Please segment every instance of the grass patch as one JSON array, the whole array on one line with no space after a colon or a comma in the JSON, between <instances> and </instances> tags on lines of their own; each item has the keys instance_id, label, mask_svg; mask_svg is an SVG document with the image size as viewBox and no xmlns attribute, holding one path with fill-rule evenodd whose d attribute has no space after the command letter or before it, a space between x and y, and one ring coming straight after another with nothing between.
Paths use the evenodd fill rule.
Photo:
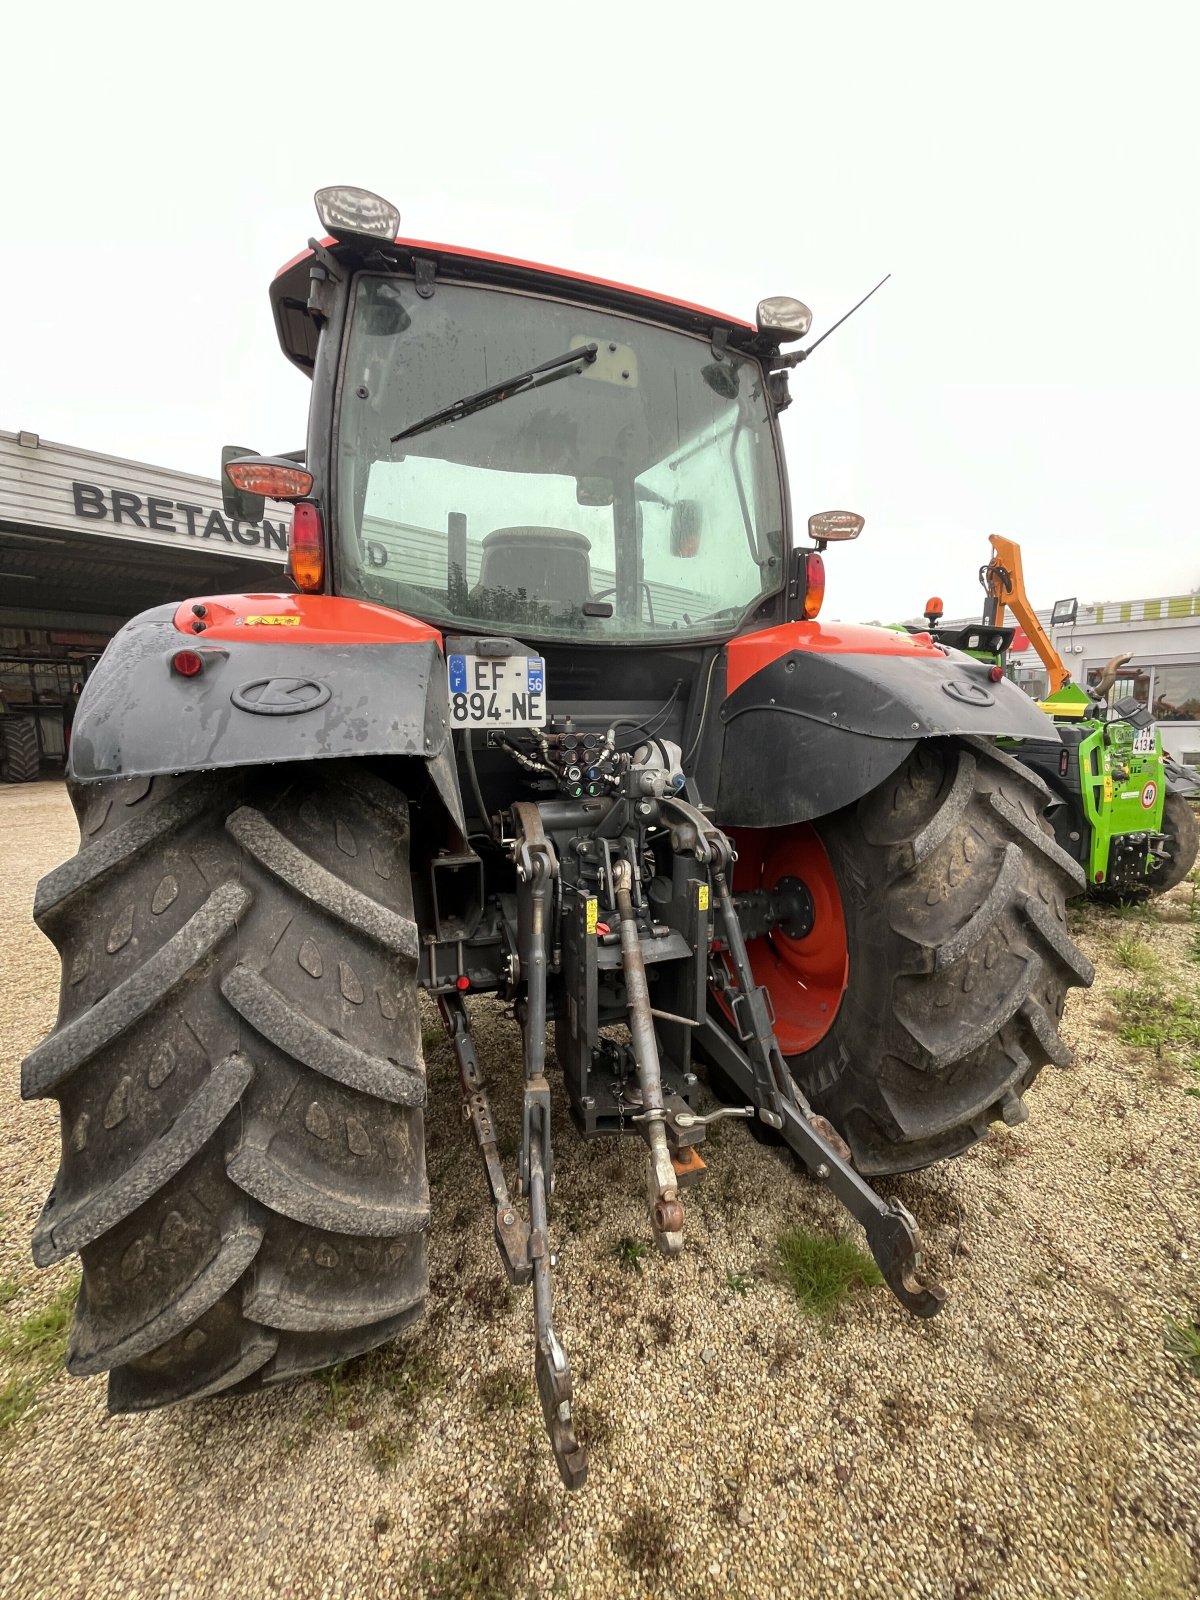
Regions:
<instances>
[{"instance_id":1,"label":"grass patch","mask_svg":"<svg viewBox=\"0 0 1200 1600\"><path fill-rule=\"evenodd\" d=\"M481 1378L477 1391L479 1405L487 1412L517 1411L525 1408L532 1399L532 1385L526 1376L516 1367L506 1366L489 1372Z\"/></svg>"},{"instance_id":2,"label":"grass patch","mask_svg":"<svg viewBox=\"0 0 1200 1600\"><path fill-rule=\"evenodd\" d=\"M76 1276L63 1283L47 1305L14 1325L0 1331L0 1352L10 1356L17 1362L37 1367L43 1376L48 1376L62 1367L65 1358L70 1322L79 1287L79 1280Z\"/></svg>"},{"instance_id":3,"label":"grass patch","mask_svg":"<svg viewBox=\"0 0 1200 1600\"><path fill-rule=\"evenodd\" d=\"M315 1376L325 1389L325 1407L329 1419L336 1423L345 1423L349 1418L351 1403L355 1396L353 1385L346 1380L347 1362L318 1372Z\"/></svg>"},{"instance_id":4,"label":"grass patch","mask_svg":"<svg viewBox=\"0 0 1200 1600\"><path fill-rule=\"evenodd\" d=\"M1113 1578L1103 1595L1103 1600L1193 1600L1197 1592L1197 1573L1195 1563L1185 1551L1179 1549L1156 1555L1144 1569Z\"/></svg>"},{"instance_id":5,"label":"grass patch","mask_svg":"<svg viewBox=\"0 0 1200 1600\"><path fill-rule=\"evenodd\" d=\"M799 1304L813 1316L830 1319L849 1292L857 1288L882 1286L885 1282L875 1262L847 1239L833 1238L797 1228L784 1231L778 1239L778 1257L781 1274L793 1291Z\"/></svg>"},{"instance_id":6,"label":"grass patch","mask_svg":"<svg viewBox=\"0 0 1200 1600\"><path fill-rule=\"evenodd\" d=\"M436 1355L419 1347L404 1349L386 1346L350 1365L363 1368L363 1374L368 1390L386 1395L398 1410L413 1411L424 1399L442 1393L446 1384L446 1375Z\"/></svg>"},{"instance_id":7,"label":"grass patch","mask_svg":"<svg viewBox=\"0 0 1200 1600\"><path fill-rule=\"evenodd\" d=\"M669 1307L665 1310L652 1310L646 1313L644 1320L654 1344L660 1348L668 1346L674 1341L676 1334L676 1326L674 1310Z\"/></svg>"},{"instance_id":8,"label":"grass patch","mask_svg":"<svg viewBox=\"0 0 1200 1600\"><path fill-rule=\"evenodd\" d=\"M4 1308L12 1302L21 1292L20 1286L15 1279L0 1280L0 1308Z\"/></svg>"},{"instance_id":9,"label":"grass patch","mask_svg":"<svg viewBox=\"0 0 1200 1600\"><path fill-rule=\"evenodd\" d=\"M1168 1319L1164 1332L1164 1347L1171 1358L1195 1376L1200 1377L1200 1325L1179 1323Z\"/></svg>"},{"instance_id":10,"label":"grass patch","mask_svg":"<svg viewBox=\"0 0 1200 1600\"><path fill-rule=\"evenodd\" d=\"M604 1452L617 1434L618 1428L608 1412L598 1409L583 1401L575 1406L575 1419L577 1436L590 1454Z\"/></svg>"},{"instance_id":11,"label":"grass patch","mask_svg":"<svg viewBox=\"0 0 1200 1600\"><path fill-rule=\"evenodd\" d=\"M752 1286L752 1280L750 1275L728 1271L725 1279L726 1287L736 1296L743 1298L748 1294Z\"/></svg>"},{"instance_id":12,"label":"grass patch","mask_svg":"<svg viewBox=\"0 0 1200 1600\"><path fill-rule=\"evenodd\" d=\"M422 1046L423 1054L428 1055L436 1052L440 1047L448 1042L446 1031L442 1026L436 1024L423 1027L422 1032Z\"/></svg>"},{"instance_id":13,"label":"grass patch","mask_svg":"<svg viewBox=\"0 0 1200 1600\"><path fill-rule=\"evenodd\" d=\"M1148 896L1139 897L1119 900L1110 907L1119 921L1152 921L1157 920L1155 911Z\"/></svg>"},{"instance_id":14,"label":"grass patch","mask_svg":"<svg viewBox=\"0 0 1200 1600\"><path fill-rule=\"evenodd\" d=\"M506 1279L498 1273L481 1280L474 1281L463 1290L463 1298L480 1320L486 1322L494 1321L509 1309L513 1300L512 1290Z\"/></svg>"},{"instance_id":15,"label":"grass patch","mask_svg":"<svg viewBox=\"0 0 1200 1600\"><path fill-rule=\"evenodd\" d=\"M37 1385L30 1379L18 1376L11 1379L0 1388L0 1438L26 1415L34 1405L38 1397Z\"/></svg>"},{"instance_id":16,"label":"grass patch","mask_svg":"<svg viewBox=\"0 0 1200 1600\"><path fill-rule=\"evenodd\" d=\"M381 1430L371 1435L367 1442L367 1456L381 1477L391 1471L409 1452L412 1443L411 1436L402 1436L391 1430Z\"/></svg>"},{"instance_id":17,"label":"grass patch","mask_svg":"<svg viewBox=\"0 0 1200 1600\"><path fill-rule=\"evenodd\" d=\"M1117 990L1113 1000L1124 1021L1117 1033L1122 1042L1160 1054L1166 1048L1178 1050L1200 1050L1200 1005L1193 994L1170 994L1157 983L1147 982L1138 986Z\"/></svg>"},{"instance_id":18,"label":"grass patch","mask_svg":"<svg viewBox=\"0 0 1200 1600\"><path fill-rule=\"evenodd\" d=\"M624 1270L642 1274L642 1260L648 1253L646 1243L629 1236L623 1236L615 1245L615 1254L620 1265Z\"/></svg>"},{"instance_id":19,"label":"grass patch","mask_svg":"<svg viewBox=\"0 0 1200 1600\"><path fill-rule=\"evenodd\" d=\"M1073 934L1090 931L1093 925L1093 909L1086 901L1067 902L1067 922L1068 930Z\"/></svg>"},{"instance_id":20,"label":"grass patch","mask_svg":"<svg viewBox=\"0 0 1200 1600\"><path fill-rule=\"evenodd\" d=\"M79 1279L76 1275L64 1280L47 1305L24 1318L0 1329L0 1353L6 1357L12 1369L10 1376L0 1389L0 1439L12 1439L10 1432L35 1409L43 1385L53 1379L63 1367L72 1313L79 1289ZM10 1279L0 1285L0 1304L9 1305L20 1291Z\"/></svg>"},{"instance_id":21,"label":"grass patch","mask_svg":"<svg viewBox=\"0 0 1200 1600\"><path fill-rule=\"evenodd\" d=\"M358 1415L364 1402L375 1399L387 1400L414 1429L421 1401L444 1390L446 1376L436 1356L418 1346L408 1348L394 1344L383 1346L364 1355L313 1374L325 1389L327 1417L339 1426L347 1429Z\"/></svg>"},{"instance_id":22,"label":"grass patch","mask_svg":"<svg viewBox=\"0 0 1200 1600\"><path fill-rule=\"evenodd\" d=\"M615 1548L627 1566L634 1571L644 1575L664 1574L675 1561L674 1518L659 1508L639 1505L625 1518L614 1539Z\"/></svg>"},{"instance_id":23,"label":"grass patch","mask_svg":"<svg viewBox=\"0 0 1200 1600\"><path fill-rule=\"evenodd\" d=\"M539 1486L544 1445L539 1439L536 1455L531 1452L526 1459L523 1481L501 1506L473 1522L463 1519L456 1540L447 1554L436 1560L424 1555L419 1560L418 1571L424 1591L434 1600L509 1600L512 1596L540 1593L530 1580L533 1560L542 1550L556 1511L556 1497ZM447 1506L447 1518L454 1514Z\"/></svg>"},{"instance_id":24,"label":"grass patch","mask_svg":"<svg viewBox=\"0 0 1200 1600\"><path fill-rule=\"evenodd\" d=\"M1159 965L1158 956L1152 947L1144 940L1128 934L1116 940L1113 945L1113 955L1119 965L1132 972L1148 973L1157 969Z\"/></svg>"}]
</instances>

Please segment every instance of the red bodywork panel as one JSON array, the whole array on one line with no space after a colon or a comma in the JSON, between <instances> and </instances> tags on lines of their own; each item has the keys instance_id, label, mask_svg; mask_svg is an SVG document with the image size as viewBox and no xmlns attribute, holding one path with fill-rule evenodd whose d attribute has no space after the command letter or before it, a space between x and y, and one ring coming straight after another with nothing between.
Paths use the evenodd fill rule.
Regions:
<instances>
[{"instance_id":1,"label":"red bodywork panel","mask_svg":"<svg viewBox=\"0 0 1200 1600\"><path fill-rule=\"evenodd\" d=\"M177 608L173 623L182 634L207 641L292 643L341 645L352 644L395 644L434 640L441 649L443 638L437 629L403 614L369 602L335 596L273 593L265 594L206 596L185 601ZM195 613L197 605L206 608L202 617ZM198 634L195 625L198 621L206 624Z\"/></svg>"},{"instance_id":2,"label":"red bodywork panel","mask_svg":"<svg viewBox=\"0 0 1200 1600\"><path fill-rule=\"evenodd\" d=\"M794 622L732 639L727 646L727 693L731 693L749 678L778 658L794 650L825 654L863 654L928 658L941 658L944 654L933 642L928 633L910 634L879 627L839 623L824 625L817 622Z\"/></svg>"},{"instance_id":3,"label":"red bodywork panel","mask_svg":"<svg viewBox=\"0 0 1200 1600\"><path fill-rule=\"evenodd\" d=\"M395 245L409 251L472 261L480 261L531 273L560 279L604 290L614 291L696 314L714 323L742 329L753 334L757 328L742 319L682 300L618 282L526 260L454 245L421 240L398 238ZM310 257L312 252L306 249L284 264L275 275L277 280ZM326 248L336 249L337 241L327 236L319 242Z\"/></svg>"}]
</instances>

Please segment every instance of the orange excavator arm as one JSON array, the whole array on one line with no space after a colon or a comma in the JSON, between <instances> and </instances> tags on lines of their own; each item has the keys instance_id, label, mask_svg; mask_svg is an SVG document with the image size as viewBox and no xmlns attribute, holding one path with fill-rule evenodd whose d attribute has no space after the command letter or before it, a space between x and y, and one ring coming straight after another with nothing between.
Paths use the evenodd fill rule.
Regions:
<instances>
[{"instance_id":1,"label":"orange excavator arm","mask_svg":"<svg viewBox=\"0 0 1200 1600\"><path fill-rule=\"evenodd\" d=\"M992 535L988 537L993 549L993 557L980 575L989 599L984 620L988 625L1003 626L1006 606L1024 629L1035 651L1048 672L1051 694L1071 681L1071 674L1047 634L1030 603L1024 584L1020 546L1013 541L998 535Z\"/></svg>"}]
</instances>

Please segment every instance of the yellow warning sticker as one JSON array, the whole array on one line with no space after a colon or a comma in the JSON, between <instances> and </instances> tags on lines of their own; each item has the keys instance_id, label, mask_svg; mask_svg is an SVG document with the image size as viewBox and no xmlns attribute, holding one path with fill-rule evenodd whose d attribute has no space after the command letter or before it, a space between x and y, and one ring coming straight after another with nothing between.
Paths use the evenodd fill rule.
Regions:
<instances>
[{"instance_id":1,"label":"yellow warning sticker","mask_svg":"<svg viewBox=\"0 0 1200 1600\"><path fill-rule=\"evenodd\" d=\"M586 932L593 935L597 930L598 920L598 900L594 898L587 898L585 911L586 917Z\"/></svg>"},{"instance_id":2,"label":"yellow warning sticker","mask_svg":"<svg viewBox=\"0 0 1200 1600\"><path fill-rule=\"evenodd\" d=\"M246 626L271 626L292 627L299 626L302 620L300 616L295 614L285 615L248 615L244 620Z\"/></svg>"},{"instance_id":3,"label":"yellow warning sticker","mask_svg":"<svg viewBox=\"0 0 1200 1600\"><path fill-rule=\"evenodd\" d=\"M1112 801L1114 792L1114 782L1111 775L1106 775L1104 779L1103 788L1103 801L1107 803Z\"/></svg>"},{"instance_id":4,"label":"yellow warning sticker","mask_svg":"<svg viewBox=\"0 0 1200 1600\"><path fill-rule=\"evenodd\" d=\"M698 886L698 893L697 898L698 908L702 911L708 911L710 903L710 892L708 884L702 884Z\"/></svg>"}]
</instances>

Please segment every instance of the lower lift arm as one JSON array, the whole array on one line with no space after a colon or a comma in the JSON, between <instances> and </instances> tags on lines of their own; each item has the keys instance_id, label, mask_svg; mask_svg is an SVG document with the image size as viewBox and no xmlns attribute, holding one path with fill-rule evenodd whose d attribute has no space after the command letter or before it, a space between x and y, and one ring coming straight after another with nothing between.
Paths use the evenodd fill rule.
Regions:
<instances>
[{"instance_id":1,"label":"lower lift arm","mask_svg":"<svg viewBox=\"0 0 1200 1600\"><path fill-rule=\"evenodd\" d=\"M787 1068L771 1025L765 992L755 984L723 864L714 866L713 878L722 935L733 969L733 983L725 983L725 995L740 1036L740 1044L731 1039L711 1018L705 1024L704 1045L733 1081L754 1099L761 1119L775 1128L816 1179L825 1185L862 1225L875 1260L894 1295L914 1314L926 1318L936 1315L946 1299L942 1288L922 1282L922 1246L915 1220L899 1201L886 1201L852 1168L849 1150L829 1122L813 1112Z\"/></svg>"},{"instance_id":2,"label":"lower lift arm","mask_svg":"<svg viewBox=\"0 0 1200 1600\"><path fill-rule=\"evenodd\" d=\"M559 864L536 804L520 802L512 808L517 827L512 853L517 879L517 954L524 993L514 1007L523 1028L525 1079L519 1191L528 1200L529 1222L524 1221L508 1189L497 1147L492 1111L473 1048L465 1006L457 992L440 992L438 1002L458 1063L465 1119L472 1125L493 1202L495 1240L511 1283L533 1285L536 1379L545 1422L563 1483L575 1489L586 1481L587 1457L574 1432L572 1374L555 1330L546 1198L553 1188L550 1090L545 1074L548 975ZM715 894L716 930L726 958L710 960L711 983L735 1022L736 1040L714 1021L675 1017L670 1020L701 1029L705 1049L752 1103L743 1111L712 1114L756 1115L779 1133L812 1174L827 1186L863 1226L872 1252L893 1294L914 1314L930 1318L945 1302L943 1290L922 1280L920 1239L913 1219L900 1203L883 1199L853 1168L848 1147L798 1090L774 1034L768 996L755 982L727 876L734 856L729 841L700 811L675 798L662 798L662 810L673 817L672 846L693 858ZM647 1182L652 1231L661 1248L673 1255L683 1243L684 1216L669 1142L679 1128L714 1119L669 1109L664 1100L658 1045L635 902L637 856L631 844L606 851L612 898L620 924L621 958L641 1109L637 1117L648 1146ZM702 930L693 953L698 958L709 934Z\"/></svg>"}]
</instances>

